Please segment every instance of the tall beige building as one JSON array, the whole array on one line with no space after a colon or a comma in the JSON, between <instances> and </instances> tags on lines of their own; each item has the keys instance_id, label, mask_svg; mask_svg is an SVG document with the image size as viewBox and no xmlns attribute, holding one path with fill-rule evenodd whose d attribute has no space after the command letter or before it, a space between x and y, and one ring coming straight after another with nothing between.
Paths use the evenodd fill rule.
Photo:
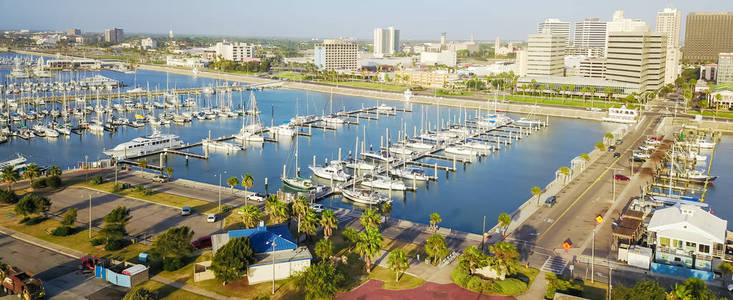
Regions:
<instances>
[{"instance_id":1,"label":"tall beige building","mask_svg":"<svg viewBox=\"0 0 733 300\"><path fill-rule=\"evenodd\" d=\"M667 39L667 45L665 71L665 84L673 83L678 74L678 68L680 57L680 53L679 49L680 45L681 21L682 14L679 10L672 8L665 8L665 9L657 13L656 24L656 32L665 35Z\"/></svg>"},{"instance_id":2,"label":"tall beige building","mask_svg":"<svg viewBox=\"0 0 733 300\"><path fill-rule=\"evenodd\" d=\"M639 31L637 32L617 32L609 33L608 38L608 47L606 67L606 78L612 81L633 84L638 92L654 91L660 88L664 85L665 76L666 50L666 37L662 34Z\"/></svg>"},{"instance_id":3,"label":"tall beige building","mask_svg":"<svg viewBox=\"0 0 733 300\"><path fill-rule=\"evenodd\" d=\"M348 70L356 70L358 66L357 60L358 46L351 42L344 40L334 40L326 39L321 43L315 45L314 52L314 63L320 70L333 70L337 69Z\"/></svg>"},{"instance_id":4,"label":"tall beige building","mask_svg":"<svg viewBox=\"0 0 733 300\"><path fill-rule=\"evenodd\" d=\"M563 34L554 34L547 31L544 33L530 34L528 39L527 60L527 76L562 76L563 72L565 51L567 44L567 35Z\"/></svg>"},{"instance_id":5,"label":"tall beige building","mask_svg":"<svg viewBox=\"0 0 733 300\"><path fill-rule=\"evenodd\" d=\"M710 13L690 13L687 15L685 37L683 51L683 59L687 61L698 62L717 60L719 53L724 53L733 52L733 12L712 12Z\"/></svg>"},{"instance_id":6,"label":"tall beige building","mask_svg":"<svg viewBox=\"0 0 733 300\"><path fill-rule=\"evenodd\" d=\"M717 69L717 84L733 84L733 53L720 53L719 55Z\"/></svg>"}]
</instances>

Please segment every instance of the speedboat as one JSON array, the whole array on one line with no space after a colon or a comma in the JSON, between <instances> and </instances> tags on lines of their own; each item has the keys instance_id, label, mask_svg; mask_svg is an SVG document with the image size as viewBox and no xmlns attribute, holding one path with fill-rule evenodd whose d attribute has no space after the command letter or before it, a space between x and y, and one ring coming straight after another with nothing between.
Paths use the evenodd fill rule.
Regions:
<instances>
[{"instance_id":1,"label":"speedboat","mask_svg":"<svg viewBox=\"0 0 733 300\"><path fill-rule=\"evenodd\" d=\"M183 141L178 136L171 134L161 134L156 132L151 135L136 138L128 142L122 143L112 149L103 151L104 154L118 159L136 156L165 149L178 147L183 145Z\"/></svg>"},{"instance_id":2,"label":"speedboat","mask_svg":"<svg viewBox=\"0 0 733 300\"><path fill-rule=\"evenodd\" d=\"M242 150L242 147L235 145L234 144L221 141L217 141L208 139L204 139L203 141L202 139L202 146L207 149L211 149L224 151L228 153L232 152L236 152Z\"/></svg>"},{"instance_id":3,"label":"speedboat","mask_svg":"<svg viewBox=\"0 0 733 300\"><path fill-rule=\"evenodd\" d=\"M377 107L377 110L381 112L392 112L396 111L396 108L391 106L389 106L383 103Z\"/></svg>"},{"instance_id":4,"label":"speedboat","mask_svg":"<svg viewBox=\"0 0 733 300\"><path fill-rule=\"evenodd\" d=\"M415 167L409 167L407 168L394 169L390 170L390 174L406 179L411 180L423 181L427 181L429 178L423 169Z\"/></svg>"},{"instance_id":5,"label":"speedboat","mask_svg":"<svg viewBox=\"0 0 733 300\"><path fill-rule=\"evenodd\" d=\"M292 127L287 124L283 124L276 127L272 128L272 132L277 136L291 137L295 135L296 133L294 129Z\"/></svg>"},{"instance_id":6,"label":"speedboat","mask_svg":"<svg viewBox=\"0 0 733 300\"><path fill-rule=\"evenodd\" d=\"M373 152L362 152L361 155L363 158L367 158L375 161L386 162L391 162L396 158L389 156L387 152L382 150L383 151Z\"/></svg>"},{"instance_id":7,"label":"speedboat","mask_svg":"<svg viewBox=\"0 0 733 300\"><path fill-rule=\"evenodd\" d=\"M397 146L399 147L390 147L389 149L390 153L401 155L412 155L413 153L413 151L409 149L405 148L407 147Z\"/></svg>"},{"instance_id":8,"label":"speedboat","mask_svg":"<svg viewBox=\"0 0 733 300\"><path fill-rule=\"evenodd\" d=\"M345 121L342 119L338 117L334 117L328 116L327 117L323 117L321 120L327 124L333 124L337 125L340 124L344 124Z\"/></svg>"},{"instance_id":9,"label":"speedboat","mask_svg":"<svg viewBox=\"0 0 733 300\"><path fill-rule=\"evenodd\" d=\"M351 162L344 165L348 168L356 170L373 170L377 167L376 166L362 161L359 161L355 162Z\"/></svg>"},{"instance_id":10,"label":"speedboat","mask_svg":"<svg viewBox=\"0 0 733 300\"><path fill-rule=\"evenodd\" d=\"M476 141L469 141L463 144L463 146L467 148L473 149L479 151L490 152L494 150L494 146L489 144L483 143Z\"/></svg>"},{"instance_id":11,"label":"speedboat","mask_svg":"<svg viewBox=\"0 0 733 300\"><path fill-rule=\"evenodd\" d=\"M17 154L17 157L13 159L5 161L0 162L0 169L4 169L6 167L11 166L15 168L16 167L20 165L23 165L27 160L25 157L20 154Z\"/></svg>"},{"instance_id":12,"label":"speedboat","mask_svg":"<svg viewBox=\"0 0 733 300\"><path fill-rule=\"evenodd\" d=\"M361 180L360 185L367 187L379 189L391 190L402 191L406 190L407 188L403 181L397 180L392 179L387 176L379 175L365 174L362 182Z\"/></svg>"},{"instance_id":13,"label":"speedboat","mask_svg":"<svg viewBox=\"0 0 733 300\"><path fill-rule=\"evenodd\" d=\"M364 189L347 189L342 191L342 193L345 198L358 203L373 205L379 204L384 202L387 203L391 202L391 198L389 196L376 192Z\"/></svg>"},{"instance_id":14,"label":"speedboat","mask_svg":"<svg viewBox=\"0 0 733 300\"><path fill-rule=\"evenodd\" d=\"M405 144L405 146L411 148L421 150L429 150L433 148L433 145L428 144L420 142L412 142Z\"/></svg>"},{"instance_id":15,"label":"speedboat","mask_svg":"<svg viewBox=\"0 0 733 300\"><path fill-rule=\"evenodd\" d=\"M463 146L450 146L445 148L445 152L450 154L466 156L477 156L478 152L475 151Z\"/></svg>"},{"instance_id":16,"label":"speedboat","mask_svg":"<svg viewBox=\"0 0 733 300\"><path fill-rule=\"evenodd\" d=\"M337 181L345 181L349 180L350 176L344 172L341 164L332 161L331 163L325 166L308 166L315 176L325 179Z\"/></svg>"}]
</instances>

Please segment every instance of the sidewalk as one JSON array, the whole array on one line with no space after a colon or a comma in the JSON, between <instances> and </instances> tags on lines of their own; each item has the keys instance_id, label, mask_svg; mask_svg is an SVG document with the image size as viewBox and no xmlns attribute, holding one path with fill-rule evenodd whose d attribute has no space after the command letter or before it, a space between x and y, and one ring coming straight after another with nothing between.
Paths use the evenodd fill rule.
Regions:
<instances>
[{"instance_id":1,"label":"sidewalk","mask_svg":"<svg viewBox=\"0 0 733 300\"><path fill-rule=\"evenodd\" d=\"M211 292L183 283L159 276L155 276L150 279L170 286L183 290L199 295L219 300L238 299L243 299L241 298L229 297L225 296L215 293Z\"/></svg>"}]
</instances>

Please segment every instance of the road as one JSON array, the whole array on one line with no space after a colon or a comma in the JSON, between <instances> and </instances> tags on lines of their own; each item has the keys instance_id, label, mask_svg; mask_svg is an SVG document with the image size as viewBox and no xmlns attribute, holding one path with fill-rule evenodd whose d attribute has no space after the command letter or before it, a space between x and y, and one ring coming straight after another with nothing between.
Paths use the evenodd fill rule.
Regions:
<instances>
[{"instance_id":1,"label":"road","mask_svg":"<svg viewBox=\"0 0 733 300\"><path fill-rule=\"evenodd\" d=\"M82 298L95 299L121 299L127 289L112 286L105 281L83 273L78 268L79 262L75 259L20 240L15 239L6 235L0 234L0 258L3 262L16 267L43 280L48 299L78 299ZM5 296L0 299L19 299L15 296Z\"/></svg>"}]
</instances>

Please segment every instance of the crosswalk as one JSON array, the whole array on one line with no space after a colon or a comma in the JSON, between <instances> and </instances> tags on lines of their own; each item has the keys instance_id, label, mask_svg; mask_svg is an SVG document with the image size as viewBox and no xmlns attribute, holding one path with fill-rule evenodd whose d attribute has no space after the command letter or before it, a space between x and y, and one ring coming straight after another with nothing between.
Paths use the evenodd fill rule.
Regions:
<instances>
[{"instance_id":1,"label":"crosswalk","mask_svg":"<svg viewBox=\"0 0 733 300\"><path fill-rule=\"evenodd\" d=\"M568 263L566 260L559 256L552 256L547 258L547 259L541 268L542 271L555 273L556 274L562 274Z\"/></svg>"}]
</instances>

